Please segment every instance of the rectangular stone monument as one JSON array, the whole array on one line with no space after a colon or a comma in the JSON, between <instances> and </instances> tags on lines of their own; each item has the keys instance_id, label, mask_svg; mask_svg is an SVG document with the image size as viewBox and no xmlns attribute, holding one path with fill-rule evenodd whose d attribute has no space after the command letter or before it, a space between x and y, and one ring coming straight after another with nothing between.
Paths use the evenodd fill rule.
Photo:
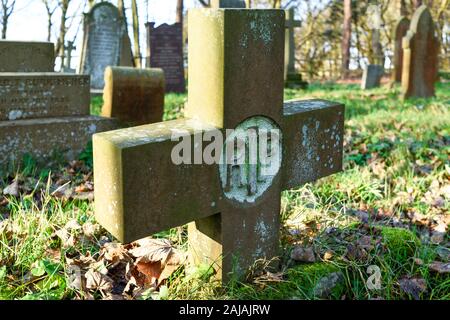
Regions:
<instances>
[{"instance_id":1,"label":"rectangular stone monument","mask_svg":"<svg viewBox=\"0 0 450 320\"><path fill-rule=\"evenodd\" d=\"M33 42L0 40L0 72L54 72L54 44L50 42Z\"/></svg>"},{"instance_id":2,"label":"rectangular stone monument","mask_svg":"<svg viewBox=\"0 0 450 320\"><path fill-rule=\"evenodd\" d=\"M402 39L406 34L409 28L410 24L410 20L403 16L397 22L394 29L394 50L393 61L394 71L391 79L395 82L401 82L402 73L403 59Z\"/></svg>"},{"instance_id":3,"label":"rectangular stone monument","mask_svg":"<svg viewBox=\"0 0 450 320\"><path fill-rule=\"evenodd\" d=\"M421 5L415 12L412 18L409 30L404 38L402 43L403 51L402 90L402 98L417 97L431 97L435 95L434 83L437 81L438 65L439 41L436 36L434 23L430 12L426 5Z\"/></svg>"},{"instance_id":4,"label":"rectangular stone monument","mask_svg":"<svg viewBox=\"0 0 450 320\"><path fill-rule=\"evenodd\" d=\"M364 68L362 80L361 85L361 89L365 90L368 89L379 87L384 72L384 68L380 65L369 65Z\"/></svg>"},{"instance_id":5,"label":"rectangular stone monument","mask_svg":"<svg viewBox=\"0 0 450 320\"><path fill-rule=\"evenodd\" d=\"M165 92L172 92L181 93L185 92L185 75L184 68L183 45L183 33L182 24L178 23L171 25L165 24L155 27L155 23L147 23L146 26L147 30L148 52L149 57L146 65L152 68L162 68L165 74L166 85Z\"/></svg>"},{"instance_id":6,"label":"rectangular stone monument","mask_svg":"<svg viewBox=\"0 0 450 320\"><path fill-rule=\"evenodd\" d=\"M71 160L85 148L93 133L115 129L120 127L116 120L107 118L90 116L90 77L86 75L79 75L50 72L0 72L0 168L12 162L18 165L24 154L29 154L40 160L45 160L56 152ZM38 60L29 59L18 65L16 70L35 70L41 68L34 63ZM22 43L11 42L8 50L19 51L24 47ZM53 49L48 57L39 57L48 66L53 66L53 62L48 62L53 55ZM14 49L14 43L19 49Z\"/></svg>"},{"instance_id":7,"label":"rectangular stone monument","mask_svg":"<svg viewBox=\"0 0 450 320\"><path fill-rule=\"evenodd\" d=\"M258 259L271 259L279 254L280 204L281 191L338 172L342 169L344 105L321 100L291 101L283 104L284 18L284 10L197 9L189 11L189 94L186 114L187 118L98 134L94 136L95 210L97 221L121 241L129 242L169 228L189 223L189 246L192 259L197 263L211 263L225 282L234 274L239 277ZM236 141L243 142L241 150L255 150L255 141L266 141L258 148L269 155L269 162L251 156L241 157L242 163L237 162ZM243 132L253 132L253 143L239 135ZM217 138L215 151L211 150L211 137ZM180 145L187 141L187 148L180 151ZM225 129L238 129L230 132L225 136ZM227 153L231 145L231 158ZM215 156L212 162L208 155Z\"/></svg>"},{"instance_id":8,"label":"rectangular stone monument","mask_svg":"<svg viewBox=\"0 0 450 320\"><path fill-rule=\"evenodd\" d=\"M90 88L89 76L54 73L0 73L0 121L9 120L31 119L64 116L73 116L89 114L90 98L89 92Z\"/></svg>"},{"instance_id":9,"label":"rectangular stone monument","mask_svg":"<svg viewBox=\"0 0 450 320\"><path fill-rule=\"evenodd\" d=\"M102 116L107 117L113 117L128 125L137 125L148 124L156 122L161 122L163 119L165 93L164 89L165 85L164 74L162 69L139 69L127 67L108 67L105 72L105 87L103 95L104 99L104 104L102 110Z\"/></svg>"},{"instance_id":10,"label":"rectangular stone monument","mask_svg":"<svg viewBox=\"0 0 450 320\"><path fill-rule=\"evenodd\" d=\"M121 57L128 52L131 48L124 48L125 25L123 20L120 15L119 11L113 4L106 2L101 2L94 6L84 17L84 38L80 64L79 73L84 74L89 74L91 77L91 87L95 90L102 90L104 87L104 72L107 66L117 66L121 65ZM130 60L130 64L125 66L133 66Z\"/></svg>"}]
</instances>

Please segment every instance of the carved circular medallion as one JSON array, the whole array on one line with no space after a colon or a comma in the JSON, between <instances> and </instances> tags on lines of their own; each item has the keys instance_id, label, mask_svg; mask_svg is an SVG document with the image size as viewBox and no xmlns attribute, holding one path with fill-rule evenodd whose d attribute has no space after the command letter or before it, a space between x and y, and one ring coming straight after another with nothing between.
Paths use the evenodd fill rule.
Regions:
<instances>
[{"instance_id":1,"label":"carved circular medallion","mask_svg":"<svg viewBox=\"0 0 450 320\"><path fill-rule=\"evenodd\" d=\"M256 116L243 121L235 130L227 130L227 137L224 144L219 167L222 187L224 193L227 198L241 203L254 203L271 186L274 178L280 170L282 157L282 138L281 131L276 123L272 120L266 117L260 116Z\"/></svg>"}]
</instances>

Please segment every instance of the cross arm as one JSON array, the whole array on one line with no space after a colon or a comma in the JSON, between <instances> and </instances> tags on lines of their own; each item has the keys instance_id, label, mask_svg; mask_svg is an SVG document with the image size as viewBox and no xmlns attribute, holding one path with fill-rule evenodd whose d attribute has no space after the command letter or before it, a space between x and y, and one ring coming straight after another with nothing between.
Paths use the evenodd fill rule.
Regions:
<instances>
[{"instance_id":1,"label":"cross arm","mask_svg":"<svg viewBox=\"0 0 450 320\"><path fill-rule=\"evenodd\" d=\"M283 110L283 134L284 138L283 163L283 170L282 187L284 191L318 179L342 171L343 153L344 117L345 106L341 104L323 100L294 100L285 102Z\"/></svg>"},{"instance_id":2,"label":"cross arm","mask_svg":"<svg viewBox=\"0 0 450 320\"><path fill-rule=\"evenodd\" d=\"M121 242L128 243L155 233L188 223L217 213L217 205L219 201L220 190L214 190L214 186L219 186L217 165L201 164L175 164L172 160L172 151L179 141L172 141L172 133L177 132L182 136L188 136L192 139L197 135L216 129L194 120L181 119L178 120L112 131L94 135L93 140L94 157L95 209L96 219Z\"/></svg>"}]
</instances>

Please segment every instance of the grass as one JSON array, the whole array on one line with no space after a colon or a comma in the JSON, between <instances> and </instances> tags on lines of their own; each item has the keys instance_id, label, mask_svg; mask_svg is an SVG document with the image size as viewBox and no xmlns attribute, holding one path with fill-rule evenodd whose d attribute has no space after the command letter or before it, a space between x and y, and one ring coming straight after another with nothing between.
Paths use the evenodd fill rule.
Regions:
<instances>
[{"instance_id":1,"label":"grass","mask_svg":"<svg viewBox=\"0 0 450 320\"><path fill-rule=\"evenodd\" d=\"M435 273L429 266L434 261L448 261L439 253L449 247L450 240L446 229L436 242L437 227L448 224L450 188L450 89L448 83L438 83L436 99L424 99L398 100L399 88L379 88L362 92L356 85L312 84L308 90L286 90L285 99L314 97L342 102L346 105L344 172L283 193L282 198L282 216L280 270L269 272L265 261L257 262L245 282L234 281L222 288L212 275L209 266L181 267L167 280L163 298L176 299L406 299L450 299L450 278L447 273ZM81 162L69 164L62 162L58 158L43 165L28 157L20 168L9 168L0 174L0 192L16 178L20 183L20 195L0 197L0 299L60 299L87 298L69 284L72 272L70 261L84 257L101 258L103 244L114 239L94 222L92 201L73 197L58 197L57 187L69 183L74 188L87 185L91 180L91 150L87 147ZM182 112L186 95L168 94L164 120L176 119ZM298 263L289 257L295 247L313 248L316 263ZM177 247L184 248L186 244L186 228L177 228L158 235L170 239ZM418 293L402 289L401 279L423 279L425 288ZM379 289L369 287L368 283L374 274L374 268L380 271ZM93 98L91 112L99 115L102 102L101 98ZM96 232L82 233L88 227L94 228ZM72 221L77 221L77 227L66 227ZM94 298L100 297L98 293L93 293Z\"/></svg>"}]
</instances>

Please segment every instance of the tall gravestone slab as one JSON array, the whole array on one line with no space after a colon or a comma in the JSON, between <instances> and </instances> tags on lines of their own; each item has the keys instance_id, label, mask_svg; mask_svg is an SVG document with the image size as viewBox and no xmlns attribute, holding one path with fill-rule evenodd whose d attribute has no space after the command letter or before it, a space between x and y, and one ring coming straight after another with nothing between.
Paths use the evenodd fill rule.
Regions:
<instances>
[{"instance_id":1,"label":"tall gravestone slab","mask_svg":"<svg viewBox=\"0 0 450 320\"><path fill-rule=\"evenodd\" d=\"M189 11L189 93L186 118L98 134L94 136L95 214L98 221L121 241L130 242L173 227L189 223L189 249L194 263L212 265L226 282L233 272L239 278L258 259L271 259L279 254L280 208L280 192L337 172L342 169L344 106L338 103L320 100L292 101L283 104L284 12L280 10L199 9ZM234 139L241 141L244 152L255 146L239 134L251 130L256 141L267 141L258 148L270 154L270 165L250 156L241 158L241 163L236 162L237 153L223 162L228 147L235 151ZM187 153L193 155L180 162L176 156L180 141L174 135L188 139ZM210 147L211 137L217 137L214 161L202 157ZM238 129L224 138L225 129ZM270 129L270 138L263 135Z\"/></svg>"},{"instance_id":2,"label":"tall gravestone slab","mask_svg":"<svg viewBox=\"0 0 450 320\"><path fill-rule=\"evenodd\" d=\"M104 86L104 72L107 66L120 66L123 61L122 57L128 54L129 48L124 46L124 38L126 35L126 28L117 8L109 2L101 2L93 7L89 13L85 14L84 21L84 38L79 73L84 74L89 74L91 77L91 86L93 89L102 90Z\"/></svg>"},{"instance_id":3,"label":"tall gravestone slab","mask_svg":"<svg viewBox=\"0 0 450 320\"><path fill-rule=\"evenodd\" d=\"M403 16L396 23L394 29L394 50L393 59L394 71L391 79L395 82L401 82L403 61L403 54L402 41L404 36L406 35L410 25L410 20Z\"/></svg>"},{"instance_id":4,"label":"tall gravestone slab","mask_svg":"<svg viewBox=\"0 0 450 320\"><path fill-rule=\"evenodd\" d=\"M438 68L438 62L439 42L437 37L434 23L430 12L426 5L421 5L415 12L412 18L410 28L403 40L402 44L403 48L402 94L403 98L414 97L431 97L435 95L435 91L434 84L437 80Z\"/></svg>"},{"instance_id":5,"label":"tall gravestone slab","mask_svg":"<svg viewBox=\"0 0 450 320\"><path fill-rule=\"evenodd\" d=\"M165 74L166 88L166 92L174 92L181 93L185 92L185 77L184 64L183 41L183 31L182 24L178 23L171 25L165 24L155 27L155 23L146 23L147 32L148 50L149 57L146 65L152 68L159 68L163 70Z\"/></svg>"},{"instance_id":6,"label":"tall gravestone slab","mask_svg":"<svg viewBox=\"0 0 450 320\"><path fill-rule=\"evenodd\" d=\"M0 72L54 72L54 62L55 58L54 53L54 44L50 42L32 42L18 41L0 40Z\"/></svg>"},{"instance_id":7,"label":"tall gravestone slab","mask_svg":"<svg viewBox=\"0 0 450 320\"><path fill-rule=\"evenodd\" d=\"M384 70L383 66L379 65L369 65L364 68L361 86L362 89L368 89L375 88L380 86L381 79L383 75L384 71Z\"/></svg>"}]
</instances>

